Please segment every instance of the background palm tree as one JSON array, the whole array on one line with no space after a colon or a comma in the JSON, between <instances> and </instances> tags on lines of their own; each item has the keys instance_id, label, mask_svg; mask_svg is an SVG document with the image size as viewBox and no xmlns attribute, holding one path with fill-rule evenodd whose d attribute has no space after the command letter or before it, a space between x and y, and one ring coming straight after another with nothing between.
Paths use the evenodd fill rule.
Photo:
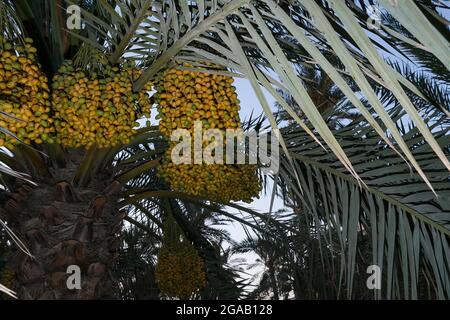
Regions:
<instances>
[{"instance_id":1,"label":"background palm tree","mask_svg":"<svg viewBox=\"0 0 450 320\"><path fill-rule=\"evenodd\" d=\"M307 216L307 226L319 245L320 259L313 265L315 269L322 268L321 273L330 274L326 277L335 281L331 286L340 290L333 295L346 294L348 298L364 297L366 277L360 277L371 263L382 268L383 288L375 293L382 298L448 298L447 284L448 264L447 258L448 246L449 189L448 172L430 153L429 147L417 133L416 129L398 126L409 139L409 143L420 160L437 189L437 198L393 151L382 146L371 128L360 119L335 132L366 184L364 188L360 187L356 179L344 173L334 157L313 146L314 142L301 131L294 126L285 132L301 183L302 191L292 175L288 159L284 159L279 176L275 177L287 199L296 199L293 204L301 214ZM448 128L435 128L436 137L441 145L448 150ZM393 119L400 119L403 113L394 107L392 111ZM435 283L428 290L424 290L424 283ZM313 251L317 242L312 242L309 249Z\"/></svg>"},{"instance_id":2,"label":"background palm tree","mask_svg":"<svg viewBox=\"0 0 450 320\"><path fill-rule=\"evenodd\" d=\"M441 86L448 82L449 57L447 20L439 13L448 6L431 1L407 1L398 6L387 0L377 0L385 16L381 28L371 28L368 5L373 1L315 1L231 0L203 1L115 0L79 1L83 23L81 31L65 30L65 8L73 2L60 0L37 1L7 0L0 5L0 23L4 38L18 44L25 35L33 38L43 70L50 80L66 58L85 68L103 59L113 66L123 60L134 60L144 71L133 87L138 92L150 80L157 80L164 70L186 61L197 67L209 62L228 68L225 74L248 78L273 130L279 127L261 88L266 89L294 121L282 131L280 142L283 150L280 173L272 177L279 190L302 218L310 241L296 253L300 271L295 271L298 297L356 297L365 289L362 269L368 261L367 248L372 248L371 262L385 269L383 290L375 292L374 298L449 298L448 197L448 92ZM20 144L13 150L0 152L3 192L1 217L29 249L28 253L13 248L7 259L16 273L16 287L21 298L73 298L156 297L157 292L151 289L152 269L145 268L121 275L122 288L112 276L118 254L125 251L128 256L150 265L157 249L164 215L171 214L206 262L210 283L226 284L227 291L213 285L201 297L240 297L242 289L233 270L227 269L218 249L221 243L211 238L213 231L204 227L205 219L195 219L194 212L209 218L220 214L273 237L277 242L286 240L275 235L303 232L282 220L233 204L225 204L248 214L244 218L231 214L219 204L171 191L154 173L167 145L156 127L147 125L140 129L128 145L100 149L94 146L87 150L66 149L56 144L28 147ZM84 275L81 292L72 293L65 288L66 266L80 264ZM341 127L329 124L321 113L325 107L335 116L343 112L359 113L361 118ZM409 65L427 68L423 74L415 75L407 68L385 60L387 56L414 58ZM325 274L332 273L332 284L313 274L310 266L319 262ZM135 291L138 277L151 280L149 291ZM125 243L118 236L125 220L134 226L127 231ZM138 239L143 233L152 241L150 246ZM331 88L338 99L319 93ZM261 229L261 223L273 225L276 231ZM330 110L336 104L344 104L340 110ZM302 288L312 291L302 296Z\"/></svg>"}]
</instances>

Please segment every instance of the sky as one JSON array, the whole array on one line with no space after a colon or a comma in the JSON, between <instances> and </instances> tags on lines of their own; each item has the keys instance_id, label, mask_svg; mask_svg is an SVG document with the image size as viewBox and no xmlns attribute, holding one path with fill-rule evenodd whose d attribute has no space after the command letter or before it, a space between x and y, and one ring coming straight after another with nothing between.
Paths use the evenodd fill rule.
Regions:
<instances>
[{"instance_id":1,"label":"sky","mask_svg":"<svg viewBox=\"0 0 450 320\"><path fill-rule=\"evenodd\" d=\"M242 122L249 118L253 111L253 116L257 116L263 113L263 110L256 95L255 94L251 85L249 81L245 79L240 79L236 78L234 84L240 101L241 109L239 113ZM268 212L269 210L271 194L271 187L267 195L262 194L260 199L256 199L250 204L245 204L248 206L261 212ZM275 106L275 99L266 93L266 98L273 111L276 111ZM276 199L274 203L273 211L284 207L280 199ZM237 231L231 229L230 231L235 232L235 236L239 239L246 236Z\"/></svg>"},{"instance_id":2,"label":"sky","mask_svg":"<svg viewBox=\"0 0 450 320\"><path fill-rule=\"evenodd\" d=\"M247 120L253 112L253 117L258 116L264 112L255 93L249 81L245 79L236 78L234 83L240 103L241 109L239 113L240 114L241 122ZM269 212L269 210L271 199L271 194L273 185L269 185L269 189L266 193L262 192L259 199L255 199L251 204L242 203L242 205L262 213ZM233 241L240 241L246 238L246 234L239 222L233 222L226 226L222 227L229 232ZM249 264L254 264L258 256L253 253L246 253L233 256L236 259L244 259ZM260 274L263 270L263 266L258 266L246 271L248 274L240 273L245 278L249 278L253 275ZM278 210L284 208L282 200L276 197L273 204L273 212ZM273 111L276 111L275 104L275 99L266 92L266 98ZM237 209L229 208L228 212L238 215L240 214ZM258 282L259 278L256 278L253 284Z\"/></svg>"}]
</instances>

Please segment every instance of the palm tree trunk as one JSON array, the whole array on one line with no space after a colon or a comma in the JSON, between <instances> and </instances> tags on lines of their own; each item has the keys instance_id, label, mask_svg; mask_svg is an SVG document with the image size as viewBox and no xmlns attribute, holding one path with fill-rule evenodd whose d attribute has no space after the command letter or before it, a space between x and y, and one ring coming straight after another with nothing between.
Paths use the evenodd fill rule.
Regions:
<instances>
[{"instance_id":1,"label":"palm tree trunk","mask_svg":"<svg viewBox=\"0 0 450 320\"><path fill-rule=\"evenodd\" d=\"M273 300L279 300L279 291L276 279L275 273L275 269L273 264L274 263L269 260L268 263L268 271L271 284L273 292Z\"/></svg>"},{"instance_id":2,"label":"palm tree trunk","mask_svg":"<svg viewBox=\"0 0 450 320\"><path fill-rule=\"evenodd\" d=\"M84 188L74 187L67 180L51 183L41 183L34 189L26 185L19 186L0 210L0 217L4 217L12 229L28 247L33 257L29 256L17 249L11 258L13 268L16 272L14 287L21 299L111 299L115 297L115 283L110 271L115 261L120 240L116 235L120 228L125 215L116 208L121 188L119 183L110 181L108 185L97 181ZM81 272L81 289L70 289L67 284L69 276L68 267L73 265L78 266Z\"/></svg>"},{"instance_id":3,"label":"palm tree trunk","mask_svg":"<svg viewBox=\"0 0 450 320\"><path fill-rule=\"evenodd\" d=\"M299 270L295 270L294 273L294 280L293 284L294 290L295 299L297 300L301 300L302 299L301 288L301 275Z\"/></svg>"}]
</instances>

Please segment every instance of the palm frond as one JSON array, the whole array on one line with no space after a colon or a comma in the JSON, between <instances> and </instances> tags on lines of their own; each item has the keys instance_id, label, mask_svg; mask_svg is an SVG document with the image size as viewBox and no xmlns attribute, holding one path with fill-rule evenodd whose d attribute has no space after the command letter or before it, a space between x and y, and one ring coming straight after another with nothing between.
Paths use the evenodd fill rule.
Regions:
<instances>
[{"instance_id":1,"label":"palm frond","mask_svg":"<svg viewBox=\"0 0 450 320\"><path fill-rule=\"evenodd\" d=\"M0 285L0 292L2 292L15 299L17 299L16 293L10 289L1 284Z\"/></svg>"},{"instance_id":2,"label":"palm frond","mask_svg":"<svg viewBox=\"0 0 450 320\"><path fill-rule=\"evenodd\" d=\"M292 176L287 159L283 160L278 181L293 199L297 199L303 206L302 214L308 215L316 228L326 227L316 235L328 247L337 248L340 256L340 276L335 281L336 286L345 288L348 298L354 297L353 290L358 248L368 238L372 251L372 255L367 263L377 265L381 268L383 277L383 286L375 297L388 299L425 297L426 293L420 291L419 284L424 281L431 281L435 290L431 296L441 299L449 298L450 290L449 276L450 272L447 251L450 232L450 186L449 173L439 160L435 158L434 153L416 128L401 130L405 140L430 181L434 184L438 197L424 184L419 175L411 171L407 164L394 152L381 143L379 137L369 125L359 119L347 127L334 132L353 164L360 177L364 179L366 185L361 188L355 178L346 174L344 169L335 156L325 152L320 148L304 133L294 127L288 128L283 132L300 179L301 186L297 185ZM448 156L450 140L447 129L435 128L436 139Z\"/></svg>"}]
</instances>

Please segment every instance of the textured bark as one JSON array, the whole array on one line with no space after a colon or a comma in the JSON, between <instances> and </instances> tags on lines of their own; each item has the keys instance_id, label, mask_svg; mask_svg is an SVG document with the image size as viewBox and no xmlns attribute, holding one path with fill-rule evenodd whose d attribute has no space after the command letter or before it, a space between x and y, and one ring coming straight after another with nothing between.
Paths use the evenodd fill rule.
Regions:
<instances>
[{"instance_id":1,"label":"textured bark","mask_svg":"<svg viewBox=\"0 0 450 320\"><path fill-rule=\"evenodd\" d=\"M271 286L273 291L273 295L272 300L279 300L279 291L275 273L275 269L273 261L270 260L270 258L267 264L268 264L268 270Z\"/></svg>"},{"instance_id":2,"label":"textured bark","mask_svg":"<svg viewBox=\"0 0 450 320\"><path fill-rule=\"evenodd\" d=\"M115 261L121 240L117 237L125 214L116 207L121 188L119 182L113 182L101 183L106 179L99 179L85 188L75 188L68 180L42 182L35 189L25 185L20 186L11 194L0 210L0 215L27 246L34 258L29 257L18 249L11 258L12 266L16 273L14 288L21 299L112 299L117 291L110 270ZM66 271L69 265L78 265L81 270L81 290L67 288L67 279L71 274ZM53 176L67 177L73 174L73 170L62 169Z\"/></svg>"}]
</instances>

